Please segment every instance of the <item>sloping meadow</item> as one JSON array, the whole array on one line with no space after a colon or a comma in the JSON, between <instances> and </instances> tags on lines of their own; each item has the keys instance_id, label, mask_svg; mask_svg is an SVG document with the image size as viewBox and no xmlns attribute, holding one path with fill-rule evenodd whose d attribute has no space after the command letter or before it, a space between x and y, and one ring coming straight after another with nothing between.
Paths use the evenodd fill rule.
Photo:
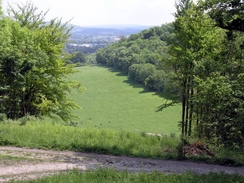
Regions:
<instances>
[{"instance_id":1,"label":"sloping meadow","mask_svg":"<svg viewBox=\"0 0 244 183\"><path fill-rule=\"evenodd\" d=\"M75 92L72 94L72 98L77 102L82 109L75 112L79 119L71 124L84 128L109 129L122 130L130 132L141 132L161 134L166 134L168 135L173 134L178 135L180 131L177 125L180 120L181 110L179 105L169 107L161 112L156 112L157 108L167 101L162 97L160 93L151 92L129 79L127 75L122 74L122 73L111 68L95 66L86 66L77 68L77 73L71 76L71 79L79 80L86 89L86 91L82 94Z\"/></svg>"}]
</instances>

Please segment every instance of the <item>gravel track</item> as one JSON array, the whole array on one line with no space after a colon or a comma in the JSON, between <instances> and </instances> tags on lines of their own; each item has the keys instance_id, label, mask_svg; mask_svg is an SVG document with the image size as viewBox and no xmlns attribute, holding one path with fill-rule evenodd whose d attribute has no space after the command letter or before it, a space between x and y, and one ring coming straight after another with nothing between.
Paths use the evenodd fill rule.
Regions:
<instances>
[{"instance_id":1,"label":"gravel track","mask_svg":"<svg viewBox=\"0 0 244 183\"><path fill-rule=\"evenodd\" d=\"M64 172L70 169L77 168L84 171L88 169L96 169L99 167L115 168L118 170L127 170L131 172L137 172L141 171L148 172L156 171L168 173L180 173L190 171L200 174L203 174L213 172L224 172L228 174L232 174L237 173L244 176L244 166L240 167L232 167L208 164L183 161L177 161L143 158L134 158L119 156L104 155L66 151L58 152L60 151L44 150L0 146L0 156L4 157L19 157L16 159L7 158L0 161L0 182L6 182L12 180L26 180L46 176L60 172Z\"/></svg>"}]
</instances>

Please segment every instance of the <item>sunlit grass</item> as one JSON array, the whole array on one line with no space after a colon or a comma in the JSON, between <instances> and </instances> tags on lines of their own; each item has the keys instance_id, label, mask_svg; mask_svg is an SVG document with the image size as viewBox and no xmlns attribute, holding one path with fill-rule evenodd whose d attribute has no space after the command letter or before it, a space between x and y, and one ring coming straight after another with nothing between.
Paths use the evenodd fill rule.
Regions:
<instances>
[{"instance_id":1,"label":"sunlit grass","mask_svg":"<svg viewBox=\"0 0 244 183\"><path fill-rule=\"evenodd\" d=\"M80 119L74 122L78 127L102 129L106 129L123 130L129 132L144 132L170 134L172 133L179 134L180 131L177 125L180 118L180 106L173 106L166 109L161 112L156 112L157 108L166 101L157 93L148 91L141 86L133 82L125 75L117 71L110 68L95 66L83 66L85 67L76 68L78 72L76 74L72 75L70 79L79 80L86 89L83 95L77 92L72 92L72 97L76 103L78 103L83 109L75 112L75 113Z\"/></svg>"},{"instance_id":2,"label":"sunlit grass","mask_svg":"<svg viewBox=\"0 0 244 183\"><path fill-rule=\"evenodd\" d=\"M12 122L0 123L0 145L9 145L23 147L47 149L64 150L69 150L85 152L90 152L107 154L122 155L142 157L156 157L169 159L176 158L177 154L175 148L180 140L176 137L172 138L168 136L159 137L146 135L143 133L135 133L116 130L88 128L85 129L74 127L35 121L36 122L28 122L24 125L22 125L18 122ZM165 152L164 149L173 149L175 152Z\"/></svg>"}]
</instances>

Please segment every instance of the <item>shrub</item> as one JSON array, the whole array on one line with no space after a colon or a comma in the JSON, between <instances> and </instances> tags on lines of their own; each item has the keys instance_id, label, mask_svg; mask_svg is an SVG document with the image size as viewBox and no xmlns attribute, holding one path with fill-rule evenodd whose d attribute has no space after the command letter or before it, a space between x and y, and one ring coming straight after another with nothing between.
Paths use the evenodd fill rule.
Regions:
<instances>
[{"instance_id":1,"label":"shrub","mask_svg":"<svg viewBox=\"0 0 244 183\"><path fill-rule=\"evenodd\" d=\"M6 114L0 113L0 122L3 122L7 120Z\"/></svg>"}]
</instances>

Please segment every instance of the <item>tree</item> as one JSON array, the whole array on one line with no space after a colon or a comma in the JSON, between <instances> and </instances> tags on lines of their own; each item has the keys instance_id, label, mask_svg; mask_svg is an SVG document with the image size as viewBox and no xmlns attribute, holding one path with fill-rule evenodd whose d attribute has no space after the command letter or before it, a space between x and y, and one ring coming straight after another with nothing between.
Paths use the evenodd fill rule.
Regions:
<instances>
[{"instance_id":1,"label":"tree","mask_svg":"<svg viewBox=\"0 0 244 183\"><path fill-rule=\"evenodd\" d=\"M240 31L244 32L244 17L243 13L244 7L244 2L241 0L206 0L205 3L204 8L209 10L209 14L213 20L215 20L217 26L218 26L224 29L236 31Z\"/></svg>"},{"instance_id":2,"label":"tree","mask_svg":"<svg viewBox=\"0 0 244 183\"><path fill-rule=\"evenodd\" d=\"M202 0L197 5L189 0L180 0L176 6L177 10L175 23L173 22L175 37L170 43L169 51L170 55L169 60L172 65L175 72L173 82L175 82L179 88L179 95L182 100L182 114L181 127L183 136L191 136L193 129L196 129L196 133L200 138L217 139L219 143L227 144L232 146L241 145L243 140L244 131L243 119L244 115L243 111L243 88L242 81L244 72L241 46L244 40L242 33L232 30L229 37L229 32L216 25L214 21L210 18L209 14L204 12Z\"/></svg>"},{"instance_id":3,"label":"tree","mask_svg":"<svg viewBox=\"0 0 244 183\"><path fill-rule=\"evenodd\" d=\"M244 40L240 37L243 37L243 33L239 33L244 31L244 17L243 13L244 9L244 2L240 0L226 0L222 1L218 0L208 0L204 3L203 7L208 10L211 17L215 22L218 27L228 30L226 32L227 36L226 45L228 45L228 48L226 50L227 55L230 55L227 57L234 56L240 57L238 58L234 58L239 62L235 62L238 66L239 71L236 72L241 73L243 72L242 68L243 54L244 44ZM235 79L239 81L233 82L236 84L235 88L237 89L238 87L238 91L233 92L233 96L240 100L244 101L244 91L242 86L241 88L239 84L236 83L242 83L243 79L243 78L242 74L235 74L236 78ZM228 58L228 60L230 59L232 58Z\"/></svg>"},{"instance_id":4,"label":"tree","mask_svg":"<svg viewBox=\"0 0 244 183\"><path fill-rule=\"evenodd\" d=\"M190 0L180 0L176 6L177 11L175 15L176 19L173 24L174 28L175 38L170 43L169 51L170 55L169 60L172 65L175 72L174 79L180 91L179 96L181 97L182 111L181 128L183 136L191 136L193 128L193 122L196 122L197 128L203 124L201 120L202 118L202 104L198 102L196 97L199 90L196 78L204 78L208 77L211 70L215 68L213 62L214 64L216 56L221 50L221 31L213 26L211 19L203 13L205 12Z\"/></svg>"},{"instance_id":5,"label":"tree","mask_svg":"<svg viewBox=\"0 0 244 183\"><path fill-rule=\"evenodd\" d=\"M46 24L45 19L45 17L48 12L49 11L43 12L44 11L38 12L38 7L34 6L35 5L30 2L32 1L30 1L25 4L19 5L21 4L17 4L17 10L13 9L15 8L11 6L9 6L7 11L8 13L8 17L14 21L17 21L20 25L22 27L27 27L30 29L39 29L41 25L42 26Z\"/></svg>"},{"instance_id":6,"label":"tree","mask_svg":"<svg viewBox=\"0 0 244 183\"><path fill-rule=\"evenodd\" d=\"M193 76L194 58L197 47L195 46L196 42L192 40L194 37L195 27L190 25L194 22L190 19L189 12L194 4L191 0L181 0L176 5L177 13L175 13L176 20L173 24L176 38L175 42L170 46L169 51L171 55L171 61L175 68L176 80L178 80L178 86L180 89L180 94L182 101L181 100L182 106L182 115L181 124L182 136L191 135L191 130L192 115L193 109L192 102L189 101L192 96L194 91L193 88Z\"/></svg>"},{"instance_id":7,"label":"tree","mask_svg":"<svg viewBox=\"0 0 244 183\"><path fill-rule=\"evenodd\" d=\"M29 30L24 28L22 29L17 23L5 20L7 21L1 21L1 33L4 35L1 35L2 40L1 55L1 76L2 80L1 95L4 109L0 110L3 112L10 118L16 118L23 115L20 109L21 107L21 100L24 94L25 78L32 67L32 63L29 59L33 58L34 55L30 52L34 44L31 38L33 36ZM25 48L30 49L27 53L23 53L28 50Z\"/></svg>"},{"instance_id":8,"label":"tree","mask_svg":"<svg viewBox=\"0 0 244 183\"><path fill-rule=\"evenodd\" d=\"M71 120L72 115L71 110L79 107L69 99L68 94L72 88L76 88L81 91L80 83L73 81L69 81L66 79L68 75L75 72L73 69L73 65L68 65L62 56L64 46L69 37L70 26L69 28L66 23L62 25L61 20L55 19L51 20L48 25L44 21L45 12L37 13L37 7L30 3L29 3L23 7L18 6L19 10L17 11L10 7L9 12L9 17L1 21L1 30L0 30L2 42L1 41L0 70L0 75L3 80L1 84L0 91L1 100L4 104L0 110L1 112L6 114L8 118L17 119L28 114L38 116L42 116L59 117L65 121Z\"/></svg>"},{"instance_id":9,"label":"tree","mask_svg":"<svg viewBox=\"0 0 244 183\"><path fill-rule=\"evenodd\" d=\"M216 135L220 141L231 146L236 145L242 145L244 137L244 127L243 120L244 114L243 109L244 93L243 80L244 64L243 60L244 26L244 18L243 13L244 7L243 1L237 0L206 0L202 7L207 10L207 11L210 16L214 21L216 26L222 28L226 33L226 38L223 43L224 45L222 55L223 64L221 68L223 68L221 74L222 80L222 84L225 89L225 97L221 97L223 102L219 106L214 108L216 113L221 114L218 118L215 123L214 129L216 129Z\"/></svg>"},{"instance_id":10,"label":"tree","mask_svg":"<svg viewBox=\"0 0 244 183\"><path fill-rule=\"evenodd\" d=\"M82 64L86 63L86 55L82 52L75 52L74 54L73 52L70 59L71 63L76 63L74 64L80 63L84 63Z\"/></svg>"},{"instance_id":11,"label":"tree","mask_svg":"<svg viewBox=\"0 0 244 183\"><path fill-rule=\"evenodd\" d=\"M147 87L151 90L160 92L164 91L165 85L166 75L164 71L162 70L155 70L155 72L150 74L145 80L144 82Z\"/></svg>"}]
</instances>

